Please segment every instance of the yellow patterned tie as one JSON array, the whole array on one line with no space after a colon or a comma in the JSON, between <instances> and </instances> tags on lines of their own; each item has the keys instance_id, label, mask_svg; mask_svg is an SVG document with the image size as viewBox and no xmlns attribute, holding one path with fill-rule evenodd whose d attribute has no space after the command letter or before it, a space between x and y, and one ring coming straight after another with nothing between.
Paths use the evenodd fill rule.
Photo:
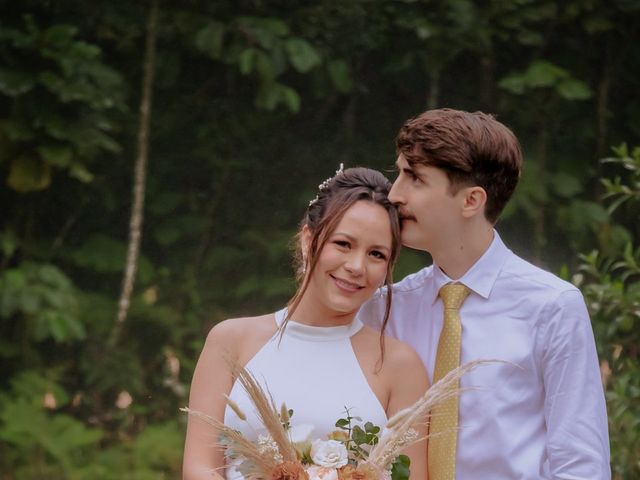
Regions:
<instances>
[{"instance_id":1,"label":"yellow patterned tie","mask_svg":"<svg viewBox=\"0 0 640 480\"><path fill-rule=\"evenodd\" d=\"M430 480L455 480L455 471L457 436L458 420L458 398L454 397L435 407L432 411L428 452L428 471ZM444 304L444 321L438 345L433 381L435 383L460 364L461 340L461 326L459 312L460 307L470 292L468 288L461 284L447 284L440 289L439 294Z\"/></svg>"}]
</instances>

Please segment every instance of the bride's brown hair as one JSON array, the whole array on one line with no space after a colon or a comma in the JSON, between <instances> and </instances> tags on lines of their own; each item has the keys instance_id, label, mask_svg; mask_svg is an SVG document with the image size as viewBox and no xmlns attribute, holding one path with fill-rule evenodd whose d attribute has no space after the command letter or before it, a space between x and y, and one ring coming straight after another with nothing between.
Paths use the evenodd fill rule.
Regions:
<instances>
[{"instance_id":1,"label":"bride's brown hair","mask_svg":"<svg viewBox=\"0 0 640 480\"><path fill-rule=\"evenodd\" d=\"M393 267L401 246L400 224L396 208L387 198L392 185L384 175L375 170L361 167L344 169L321 185L317 198L310 203L300 224L299 231L295 238L295 257L296 277L298 281L298 289L288 304L288 315L280 328L285 328L287 322L293 315L308 287L309 280L316 267L319 254L334 231L347 210L358 201L368 201L381 206L387 213L390 221L392 238L391 253L388 260L387 271L384 284L387 288L385 311L382 324L380 341L382 353L384 350L383 334L389 317L392 297ZM311 240L307 251L302 253L301 236L305 225L311 233Z\"/></svg>"}]
</instances>

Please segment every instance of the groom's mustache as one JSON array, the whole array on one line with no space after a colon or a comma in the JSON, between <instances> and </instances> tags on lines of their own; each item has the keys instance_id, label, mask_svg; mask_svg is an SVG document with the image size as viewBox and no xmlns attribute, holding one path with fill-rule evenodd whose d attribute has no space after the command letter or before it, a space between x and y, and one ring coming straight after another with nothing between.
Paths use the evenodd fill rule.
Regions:
<instances>
[{"instance_id":1,"label":"groom's mustache","mask_svg":"<svg viewBox=\"0 0 640 480\"><path fill-rule=\"evenodd\" d=\"M400 210L398 211L400 220L416 220L415 216L404 210Z\"/></svg>"}]
</instances>

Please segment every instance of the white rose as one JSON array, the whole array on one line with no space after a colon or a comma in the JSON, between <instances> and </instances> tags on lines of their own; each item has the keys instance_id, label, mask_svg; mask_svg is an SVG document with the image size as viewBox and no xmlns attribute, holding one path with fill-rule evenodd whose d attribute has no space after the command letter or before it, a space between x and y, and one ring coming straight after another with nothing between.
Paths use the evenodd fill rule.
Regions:
<instances>
[{"instance_id":1,"label":"white rose","mask_svg":"<svg viewBox=\"0 0 640 480\"><path fill-rule=\"evenodd\" d=\"M348 452L344 444L338 441L332 440L315 440L312 445L311 450L311 456L314 463L320 466L332 468L339 468L345 466L348 462Z\"/></svg>"},{"instance_id":2,"label":"white rose","mask_svg":"<svg viewBox=\"0 0 640 480\"><path fill-rule=\"evenodd\" d=\"M307 468L306 471L309 476L309 480L338 480L338 476L336 468L330 468L314 465Z\"/></svg>"}]
</instances>

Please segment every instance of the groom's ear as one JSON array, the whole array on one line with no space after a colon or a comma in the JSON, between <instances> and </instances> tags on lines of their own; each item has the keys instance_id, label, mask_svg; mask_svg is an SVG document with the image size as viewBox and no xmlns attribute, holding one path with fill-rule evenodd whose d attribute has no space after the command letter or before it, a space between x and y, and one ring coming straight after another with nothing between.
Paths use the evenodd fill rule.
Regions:
<instances>
[{"instance_id":1,"label":"groom's ear","mask_svg":"<svg viewBox=\"0 0 640 480\"><path fill-rule=\"evenodd\" d=\"M483 187L477 186L464 188L464 195L462 213L463 217L470 218L479 214L484 216L484 211L487 199L487 194Z\"/></svg>"}]
</instances>

